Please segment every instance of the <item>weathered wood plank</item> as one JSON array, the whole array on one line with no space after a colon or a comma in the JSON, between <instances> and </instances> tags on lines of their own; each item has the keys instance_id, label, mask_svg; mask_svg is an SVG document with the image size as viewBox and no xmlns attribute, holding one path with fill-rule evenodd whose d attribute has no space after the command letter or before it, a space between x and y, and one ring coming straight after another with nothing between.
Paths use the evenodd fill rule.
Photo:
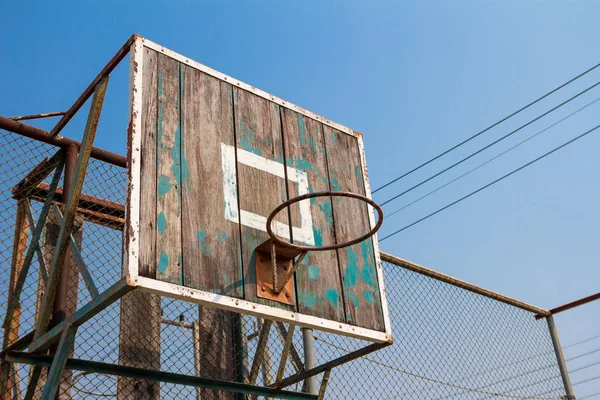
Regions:
<instances>
[{"instance_id":1,"label":"weathered wood plank","mask_svg":"<svg viewBox=\"0 0 600 400\"><path fill-rule=\"evenodd\" d=\"M325 252L309 252L302 262L296 273L297 293L299 312L317 316L345 323L345 316L341 283L336 251ZM308 182L308 189L309 193L329 190L329 179L327 171L327 162L322 125L318 122L288 109L282 111L283 131L285 139L285 148L286 166L303 171L307 174ZM333 227L332 203L330 198L316 198L310 200L310 212L312 216L312 230L315 247L335 243L335 233ZM289 196L294 197L299 195L298 191L293 192L289 186ZM297 226L296 218L292 217L293 225ZM294 243L307 244L298 241L295 237Z\"/></svg>"},{"instance_id":2,"label":"weathered wood plank","mask_svg":"<svg viewBox=\"0 0 600 400\"><path fill-rule=\"evenodd\" d=\"M140 237L139 274L145 277L156 278L156 253L157 161L156 155L157 133L158 56L155 51L145 48L144 53L142 77L143 96L142 102L141 179L140 210ZM160 360L161 299L157 295L134 291L122 297L120 305L119 362L122 365L160 370ZM153 399L160 399L160 382L148 381L123 377L119 377L117 383L118 400Z\"/></svg>"},{"instance_id":3,"label":"weathered wood plank","mask_svg":"<svg viewBox=\"0 0 600 400\"><path fill-rule=\"evenodd\" d=\"M372 240L369 239L355 245L341 249L337 251L340 263L340 269L344 286L344 297L347 323L380 331L384 329L383 317ZM347 191L364 194L365 192L357 138L324 126L331 189L337 191ZM333 205L334 224L338 243L360 236L370 230L367 205L356 200L348 198L334 198Z\"/></svg>"},{"instance_id":4,"label":"weathered wood plank","mask_svg":"<svg viewBox=\"0 0 600 400\"><path fill-rule=\"evenodd\" d=\"M248 226L254 217L250 213L266 218L275 207L287 199L286 186L283 176L283 150L281 124L278 105L238 88L233 88L235 123L237 163L237 177L239 193L240 220L244 285L244 296L246 300L288 309L296 309L296 307L258 298L256 293L255 248L269 238L263 221L259 219L256 227ZM289 236L288 217L283 211L278 219ZM256 161L256 165L250 166L252 160Z\"/></svg>"},{"instance_id":5,"label":"weathered wood plank","mask_svg":"<svg viewBox=\"0 0 600 400\"><path fill-rule=\"evenodd\" d=\"M144 48L142 79L143 94L142 99L142 126L140 179L141 183L140 200L140 228L139 275L150 278L156 278L156 244L157 170L157 157L156 153L157 143L157 121L158 69L158 56L155 50Z\"/></svg>"},{"instance_id":6,"label":"weathered wood plank","mask_svg":"<svg viewBox=\"0 0 600 400\"><path fill-rule=\"evenodd\" d=\"M182 66L183 95L182 100L182 204L183 269L183 281L186 286L241 298L243 294L240 239L240 231L237 223L225 218L225 208L224 183L222 167L222 145L234 146L232 90L231 85L192 68ZM237 194L237 187L233 183L232 188Z\"/></svg>"},{"instance_id":7,"label":"weathered wood plank","mask_svg":"<svg viewBox=\"0 0 600 400\"><path fill-rule=\"evenodd\" d=\"M158 58L158 106L157 153L157 186L156 227L157 231L156 248L157 279L177 284L182 284L181 264L182 260L181 221L181 148L180 103L181 99L180 82L180 70L179 63L159 53Z\"/></svg>"}]
</instances>

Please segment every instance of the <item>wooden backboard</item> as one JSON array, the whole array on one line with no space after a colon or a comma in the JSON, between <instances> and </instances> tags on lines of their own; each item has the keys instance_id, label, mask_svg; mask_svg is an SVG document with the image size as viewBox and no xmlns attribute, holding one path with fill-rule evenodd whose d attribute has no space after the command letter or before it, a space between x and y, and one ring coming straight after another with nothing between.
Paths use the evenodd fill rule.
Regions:
<instances>
[{"instance_id":1,"label":"wooden backboard","mask_svg":"<svg viewBox=\"0 0 600 400\"><path fill-rule=\"evenodd\" d=\"M211 69L143 38L136 38L131 54L131 119L128 144L129 184L124 270L145 290L210 306L292 323L378 342L392 341L376 237L337 251L309 252L294 276L292 305L258 297L256 279L256 247L267 240L266 217L283 201L301 194L327 190L356 192L371 197L361 134ZM275 232L281 237L296 243L318 246L346 241L366 233L375 223L372 207L353 199L326 198L303 201L278 215L273 224Z\"/></svg>"}]
</instances>

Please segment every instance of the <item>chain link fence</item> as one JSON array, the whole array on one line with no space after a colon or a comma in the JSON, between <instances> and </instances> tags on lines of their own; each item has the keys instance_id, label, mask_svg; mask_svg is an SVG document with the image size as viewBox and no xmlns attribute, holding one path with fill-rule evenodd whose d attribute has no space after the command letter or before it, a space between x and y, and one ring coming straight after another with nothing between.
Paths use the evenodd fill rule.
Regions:
<instances>
[{"instance_id":1,"label":"chain link fence","mask_svg":"<svg viewBox=\"0 0 600 400\"><path fill-rule=\"evenodd\" d=\"M325 399L562 399L565 393L546 319L535 320L533 313L451 285L385 261L383 267L395 344L350 363L334 368L329 379ZM303 370L304 359L301 329L293 330L285 363L281 361L287 335L293 328L288 325L206 308L176 300L133 291L116 301L78 328L72 358L139 367L181 374L268 385L282 375L286 377ZM37 247L28 254L47 194L51 190L53 171L32 190L17 185L39 164L56 154L57 148L14 134L0 131L0 264L0 314L4 322L3 349L34 329L44 291L47 271L53 259L61 215L58 208L51 207ZM120 278L121 272L126 175L126 169L92 159L88 168L66 269L69 283L60 297L64 303L53 314L57 321L92 300L92 292L80 273L78 250L100 294ZM246 397L221 391L85 372L66 370L61 379L59 399L238 399ZM3 362L0 371L0 399L25 399L32 369L29 365ZM315 355L317 365L366 346L367 342L315 331ZM27 257L33 258L11 319L6 317L17 288L18 277ZM36 388L30 389L34 399L40 398L46 372L45 368ZM61 203L64 185L60 177L55 200ZM304 390L299 382L285 389L295 391Z\"/></svg>"}]
</instances>

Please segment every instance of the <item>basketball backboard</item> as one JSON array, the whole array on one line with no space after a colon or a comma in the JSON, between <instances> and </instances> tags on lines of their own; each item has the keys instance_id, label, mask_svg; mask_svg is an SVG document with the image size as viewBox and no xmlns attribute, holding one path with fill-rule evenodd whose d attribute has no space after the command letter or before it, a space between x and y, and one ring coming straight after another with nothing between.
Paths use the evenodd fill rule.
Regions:
<instances>
[{"instance_id":1,"label":"basketball backboard","mask_svg":"<svg viewBox=\"0 0 600 400\"><path fill-rule=\"evenodd\" d=\"M269 239L266 227L267 216L281 203L299 195L322 191L348 191L371 197L361 134L216 71L145 39L137 37L131 55L131 118L128 143L129 179L124 266L124 274L129 274L141 289L206 305L383 343L392 341L376 235L350 247L324 252L308 252L288 285L279 295L272 293L257 265L265 261L257 248ZM298 202L274 218L272 229L279 237L294 243L317 246L339 243L364 235L376 224L372 207L352 199L327 197Z\"/></svg>"}]
</instances>

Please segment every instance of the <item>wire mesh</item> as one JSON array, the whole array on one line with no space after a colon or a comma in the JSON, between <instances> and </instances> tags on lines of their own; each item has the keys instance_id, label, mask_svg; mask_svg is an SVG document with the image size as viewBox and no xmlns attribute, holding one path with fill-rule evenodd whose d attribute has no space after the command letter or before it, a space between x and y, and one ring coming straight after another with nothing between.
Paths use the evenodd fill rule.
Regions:
<instances>
[{"instance_id":1,"label":"wire mesh","mask_svg":"<svg viewBox=\"0 0 600 400\"><path fill-rule=\"evenodd\" d=\"M325 397L329 399L559 399L565 395L546 320L535 320L533 314L385 262L383 268L395 345L333 369ZM291 327L285 324L203 307L182 301L134 291L125 295L79 327L70 357L183 374L265 385L272 384L279 376L288 377L304 369L302 329L294 329L288 356L282 361L285 340ZM34 229L26 214L30 206L32 223L37 226L53 174L49 173L34 190L13 192L13 188L39 164L56 153L58 148L0 130L0 262L4 267L0 274L0 315L4 321L14 291L19 267L30 250ZM121 277L126 171L122 168L92 159L88 168L73 237L99 292L106 290ZM226 392L101 374L66 370L62 375L59 399L117 398L122 399L239 399L244 397ZM51 265L59 227L57 211L51 207L29 270L26 274L19 304L3 334L3 349L34 329L45 287L43 270ZM315 330L315 354L317 365L364 347L368 343ZM0 399L20 399L25 397L32 369L30 365L1 363L0 372ZM64 311L67 316L93 299L81 276L73 248L68 259L69 282ZM44 369L32 398L39 399L48 370ZM297 383L285 389L302 392L303 384ZM61 201L63 182L60 178L56 200Z\"/></svg>"}]
</instances>

